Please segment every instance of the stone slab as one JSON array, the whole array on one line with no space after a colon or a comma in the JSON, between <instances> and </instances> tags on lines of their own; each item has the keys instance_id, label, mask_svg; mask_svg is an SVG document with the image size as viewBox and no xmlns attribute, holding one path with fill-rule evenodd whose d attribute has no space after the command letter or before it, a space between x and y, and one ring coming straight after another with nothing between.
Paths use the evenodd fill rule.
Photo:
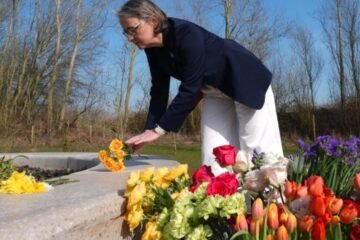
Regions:
<instances>
[{"instance_id":1,"label":"stone slab","mask_svg":"<svg viewBox=\"0 0 360 240\"><path fill-rule=\"evenodd\" d=\"M55 186L54 190L46 193L26 195L12 195L0 194L0 240L12 240L27 239L31 240L50 239L135 239L139 237L127 233L127 228L123 228L123 220L121 216L124 211L125 204L122 196L125 189L127 178L131 171L144 169L151 166L158 167L172 167L178 165L178 162L164 159L154 156L144 156L144 158L138 157L133 157L133 159L125 162L126 170L121 173L112 173L103 168L100 164L89 169L71 174L64 177L74 180L80 180L77 182ZM97 158L97 153L89 153L88 158ZM65 155L69 153L59 153L54 155Z\"/></svg>"}]
</instances>

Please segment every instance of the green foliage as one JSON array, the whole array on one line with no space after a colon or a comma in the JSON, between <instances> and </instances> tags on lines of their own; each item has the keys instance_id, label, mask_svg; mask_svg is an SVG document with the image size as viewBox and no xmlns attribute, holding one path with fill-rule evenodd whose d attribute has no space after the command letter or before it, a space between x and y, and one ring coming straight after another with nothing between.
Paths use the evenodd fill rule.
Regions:
<instances>
[{"instance_id":1,"label":"green foliage","mask_svg":"<svg viewBox=\"0 0 360 240\"><path fill-rule=\"evenodd\" d=\"M15 170L15 167L13 163L14 158L6 158L4 155L1 159L0 157L0 183L5 180L9 178L14 170Z\"/></svg>"}]
</instances>

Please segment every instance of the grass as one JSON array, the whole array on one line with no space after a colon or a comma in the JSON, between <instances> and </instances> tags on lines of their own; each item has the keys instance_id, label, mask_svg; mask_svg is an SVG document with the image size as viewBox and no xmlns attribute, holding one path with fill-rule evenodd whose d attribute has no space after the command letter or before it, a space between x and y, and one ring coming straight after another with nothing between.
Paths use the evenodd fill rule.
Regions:
<instances>
[{"instance_id":1,"label":"grass","mask_svg":"<svg viewBox=\"0 0 360 240\"><path fill-rule=\"evenodd\" d=\"M142 154L148 154L162 156L167 158L171 160L175 160L181 163L188 164L189 168L189 172L191 173L196 169L201 166L201 158L200 145L198 144L194 144L192 145L179 145L175 150L174 145L149 145L145 147L142 151Z\"/></svg>"}]
</instances>

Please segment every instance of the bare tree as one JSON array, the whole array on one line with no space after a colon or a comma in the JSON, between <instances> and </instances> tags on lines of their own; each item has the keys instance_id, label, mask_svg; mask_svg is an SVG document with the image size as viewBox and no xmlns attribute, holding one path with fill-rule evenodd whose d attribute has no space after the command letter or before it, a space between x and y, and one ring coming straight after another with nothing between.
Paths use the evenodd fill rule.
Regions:
<instances>
[{"instance_id":1,"label":"bare tree","mask_svg":"<svg viewBox=\"0 0 360 240\"><path fill-rule=\"evenodd\" d=\"M348 0L344 2L344 9L341 17L344 21L343 26L345 42L345 46L347 51L346 63L349 73L349 77L351 80L353 88L352 86L349 90L353 90L355 96L358 102L360 101L360 48L360 2L356 0Z\"/></svg>"},{"instance_id":2,"label":"bare tree","mask_svg":"<svg viewBox=\"0 0 360 240\"><path fill-rule=\"evenodd\" d=\"M330 1L325 1L321 10L320 21L323 30L325 35L326 41L327 46L329 50L333 61L336 67L337 75L337 83L340 93L340 105L343 110L345 105L346 99L346 86L345 88L346 79L344 53L345 55L344 45L343 22L341 11L343 9L343 5L344 1L338 0L332 0Z\"/></svg>"},{"instance_id":3,"label":"bare tree","mask_svg":"<svg viewBox=\"0 0 360 240\"><path fill-rule=\"evenodd\" d=\"M311 117L312 119L313 139L317 138L316 137L315 110L316 105L315 98L319 82L320 77L324 64L319 52L316 49L314 39L311 33L303 28L297 27L295 32L293 32L293 44L292 48L298 61L298 73L295 77L295 81L302 84L297 84L297 88L302 90L302 94L300 95L299 102L298 106L302 106L306 108L306 106L310 106Z\"/></svg>"}]
</instances>

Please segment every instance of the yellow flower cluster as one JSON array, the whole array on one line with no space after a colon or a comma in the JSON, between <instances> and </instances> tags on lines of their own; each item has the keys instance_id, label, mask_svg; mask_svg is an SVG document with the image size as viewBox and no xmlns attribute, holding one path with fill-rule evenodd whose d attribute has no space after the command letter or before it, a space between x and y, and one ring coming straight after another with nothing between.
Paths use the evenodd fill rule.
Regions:
<instances>
[{"instance_id":1,"label":"yellow flower cluster","mask_svg":"<svg viewBox=\"0 0 360 240\"><path fill-rule=\"evenodd\" d=\"M123 162L124 158L128 155L126 151L124 149L124 144L118 139L114 139L110 144L109 148L110 150L110 154L108 151L104 150L99 151L98 156L104 167L113 172L121 172L125 170L125 166Z\"/></svg>"},{"instance_id":2,"label":"yellow flower cluster","mask_svg":"<svg viewBox=\"0 0 360 240\"><path fill-rule=\"evenodd\" d=\"M164 167L156 170L152 167L148 168L141 172L139 171L135 171L131 172L127 182L126 190L124 196L128 199L126 212L124 217L128 224L131 232L140 224L143 219L144 211L150 201L145 201L145 198L150 199L154 199L154 194L152 189L156 188L167 189L171 184L175 180L179 177L184 175L187 180L189 178L188 173L188 167L185 163L169 170L168 168ZM156 232L156 223L149 221L146 225L146 230L142 237L142 240L151 240L160 239L160 232ZM174 198L180 194L173 194Z\"/></svg>"},{"instance_id":3,"label":"yellow flower cluster","mask_svg":"<svg viewBox=\"0 0 360 240\"><path fill-rule=\"evenodd\" d=\"M6 180L1 182L0 186L0 193L12 194L33 193L38 193L45 192L51 189L52 188L49 184L42 182L37 182L33 176L29 176L25 174L25 171L20 173L16 171L14 171L10 177Z\"/></svg>"}]
</instances>

